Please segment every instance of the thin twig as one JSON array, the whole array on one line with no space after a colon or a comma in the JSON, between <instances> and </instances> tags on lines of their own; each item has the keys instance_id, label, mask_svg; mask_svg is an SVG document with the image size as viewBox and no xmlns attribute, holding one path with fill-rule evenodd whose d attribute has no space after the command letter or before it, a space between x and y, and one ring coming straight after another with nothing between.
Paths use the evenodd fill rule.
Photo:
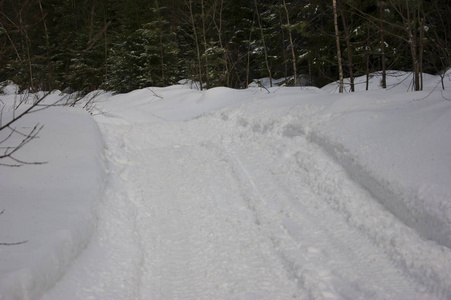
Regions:
<instances>
[{"instance_id":1,"label":"thin twig","mask_svg":"<svg viewBox=\"0 0 451 300\"><path fill-rule=\"evenodd\" d=\"M10 243L0 243L0 246L7 246L18 245L28 242L26 239L25 241ZM5 210L3 209L0 213L0 215L4 213Z\"/></svg>"},{"instance_id":2,"label":"thin twig","mask_svg":"<svg viewBox=\"0 0 451 300\"><path fill-rule=\"evenodd\" d=\"M270 93L270 91L264 86L260 80L254 80L255 84L256 82L257 84L260 88L264 88L268 93L269 95Z\"/></svg>"},{"instance_id":3,"label":"thin twig","mask_svg":"<svg viewBox=\"0 0 451 300\"><path fill-rule=\"evenodd\" d=\"M418 99L411 100L411 102L421 101L427 99L437 88L441 82L438 82L436 85L425 97Z\"/></svg>"},{"instance_id":4,"label":"thin twig","mask_svg":"<svg viewBox=\"0 0 451 300\"><path fill-rule=\"evenodd\" d=\"M0 147L0 149L5 149L4 153L0 155L0 160L3 159L8 158L18 163L16 164L0 163L1 166L18 167L25 165L38 165L48 163L46 162L27 162L19 159L13 156L15 152L16 152L32 140L36 138L40 131L42 130L43 126L38 123L33 128L27 135L10 126L7 127L10 131L9 135L5 139L0 142L0 144L11 138L14 133L23 137L19 144L15 146Z\"/></svg>"},{"instance_id":5,"label":"thin twig","mask_svg":"<svg viewBox=\"0 0 451 300\"><path fill-rule=\"evenodd\" d=\"M4 125L0 127L0 131L11 125L17 121L22 117L27 114L33 112L33 109L46 98L49 94L50 93L47 93L44 95L39 99L32 105L27 109L20 114Z\"/></svg>"},{"instance_id":6,"label":"thin twig","mask_svg":"<svg viewBox=\"0 0 451 300\"><path fill-rule=\"evenodd\" d=\"M443 90L441 90L441 92L442 98L448 101L451 101L451 99L445 97L443 93Z\"/></svg>"},{"instance_id":7,"label":"thin twig","mask_svg":"<svg viewBox=\"0 0 451 300\"><path fill-rule=\"evenodd\" d=\"M163 99L163 97L158 95L149 87L148 90L149 90L153 93L155 97L157 97L161 99Z\"/></svg>"},{"instance_id":8,"label":"thin twig","mask_svg":"<svg viewBox=\"0 0 451 300\"><path fill-rule=\"evenodd\" d=\"M12 243L0 243L0 246L10 246L23 244L29 241L26 240L24 241Z\"/></svg>"}]
</instances>

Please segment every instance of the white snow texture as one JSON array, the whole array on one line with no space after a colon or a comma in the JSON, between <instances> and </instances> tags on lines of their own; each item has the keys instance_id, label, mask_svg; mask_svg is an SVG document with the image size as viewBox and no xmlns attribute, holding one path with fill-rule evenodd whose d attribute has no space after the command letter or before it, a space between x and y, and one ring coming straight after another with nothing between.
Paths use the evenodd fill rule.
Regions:
<instances>
[{"instance_id":1,"label":"white snow texture","mask_svg":"<svg viewBox=\"0 0 451 300\"><path fill-rule=\"evenodd\" d=\"M337 94L336 82L321 89L310 87L276 87L264 89L255 86L245 90L218 88L200 91L183 84L162 88L148 88L118 95L98 91L90 114L79 108L53 107L28 115L16 124L16 129L26 131L37 123L45 125L38 137L16 154L22 160L47 163L16 168L0 166L0 239L0 243L27 242L16 245L0 245L0 299L376 299L451 299L451 84L446 76L446 90L441 90L436 76L425 76L425 89L421 92L409 92L410 73L393 72L388 90L378 88L378 75L374 74L369 91L363 91L365 84L357 84L358 92ZM11 106L19 96L12 84L1 97L4 121L12 115ZM47 101L56 101L64 95L54 91Z\"/></svg>"}]
</instances>

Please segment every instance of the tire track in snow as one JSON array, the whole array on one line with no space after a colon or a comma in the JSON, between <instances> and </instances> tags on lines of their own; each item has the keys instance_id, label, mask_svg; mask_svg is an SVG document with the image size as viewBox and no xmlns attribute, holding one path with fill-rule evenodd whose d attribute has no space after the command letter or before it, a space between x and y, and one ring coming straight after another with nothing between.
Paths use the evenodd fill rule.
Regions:
<instances>
[{"instance_id":1,"label":"tire track in snow","mask_svg":"<svg viewBox=\"0 0 451 300\"><path fill-rule=\"evenodd\" d=\"M142 166L137 177L143 179L144 194L147 201L142 210L150 212L153 217L148 219L143 229L148 257L142 284L141 296L162 299L200 299L245 297L251 299L271 299L279 297L289 298L300 293L295 285L284 277L284 270L273 255L271 243L267 237L260 234L256 225L252 223L251 213L237 200L244 196L240 182L236 182L227 158L216 151L216 147L208 143L196 143L196 137L188 138L189 144L179 144L180 137L190 135L180 127L174 129L164 143L158 143L158 133L152 127L140 129L143 133L154 137L155 144L149 141L141 143L141 153L135 156ZM142 136L136 138L142 141L147 140ZM167 143L170 138L173 142Z\"/></svg>"},{"instance_id":2,"label":"tire track in snow","mask_svg":"<svg viewBox=\"0 0 451 300\"><path fill-rule=\"evenodd\" d=\"M449 298L451 294L451 253L448 248L423 239L415 230L406 225L404 221L399 219L393 214L369 191L361 183L361 178L355 179L355 174L349 174L347 166L342 166L342 161L337 159L335 155L329 156L330 149L323 148L321 143L317 144L315 138L311 139L310 135L304 136L302 128L297 125L288 124L283 126L282 135L297 139L307 139L312 146L317 148L336 165L335 172L339 172L341 177L346 177L347 181L337 181L335 176L330 176L327 172L323 172L323 181L312 181L311 186L321 193L329 193L328 205L343 215L347 223L369 239L373 244L384 252L389 260L407 277L417 282L420 291L427 293L428 297ZM354 195L346 195L342 198L330 193L335 190L329 186L340 186L343 191L349 190L360 191ZM303 168L309 167L312 163L296 154L297 164ZM326 186L321 186L318 182L325 182ZM287 126L290 133L286 134ZM324 169L328 165L322 164ZM293 128L297 133L293 134Z\"/></svg>"},{"instance_id":3,"label":"tire track in snow","mask_svg":"<svg viewBox=\"0 0 451 300\"><path fill-rule=\"evenodd\" d=\"M249 207L253 210L256 220L256 224L266 229L261 233L270 237L274 248L274 252L279 258L287 273L288 277L296 283L301 290L306 290L306 296L311 299L334 298L336 292L329 286L323 283L325 282L319 278L329 275L328 270L318 270L318 266L313 267L309 261L308 254L317 252L317 248L309 248L307 252L298 252L295 261L286 254L288 248L281 243L287 243L289 248L300 249L302 243L294 238L283 221L280 215L274 216L274 212L272 208L267 208L267 204L266 197L263 196L259 188L252 178L253 177L241 161L238 155L233 151L228 150L226 146L225 151L232 159L232 161L237 167L236 175L244 185L249 184L250 188L249 193L256 195L254 203L248 203Z\"/></svg>"},{"instance_id":4,"label":"tire track in snow","mask_svg":"<svg viewBox=\"0 0 451 300\"><path fill-rule=\"evenodd\" d=\"M241 112L233 111L228 117L209 115L187 122L172 122L136 123L119 119L101 118L102 130L111 149L118 150L108 154L111 164L111 178L105 200L101 207L98 232L87 250L50 296L72 294L74 299L86 298L175 299L276 299L299 298L305 299L378 298L447 298L446 267L434 267L428 254L440 255L439 250L419 242L416 236L384 211L370 195L349 179L344 171L318 147L301 136L283 136L277 127L285 125L274 117L269 124L262 124L259 120L243 122ZM421 270L433 274L428 277L416 277ZM419 253L408 247L409 243L419 246Z\"/></svg>"},{"instance_id":5,"label":"tire track in snow","mask_svg":"<svg viewBox=\"0 0 451 300\"><path fill-rule=\"evenodd\" d=\"M283 109L279 112L273 110L265 112L260 116L254 113L247 118L233 110L217 113L217 120L223 120L215 131L235 133L225 139L232 144L239 145L242 164L249 166L259 179L253 179L260 184L260 194L271 195L269 188L275 182L279 182L274 189L275 193L272 197L277 200L284 191L288 191L286 198L296 199L295 204L299 206L303 204L299 209L313 211L321 209L321 214L310 214L312 222L323 223L324 228L335 222L326 219L332 212L340 218L347 232L368 241L368 251L378 254L370 257L370 265L376 266L374 274L383 274L385 283L405 278L407 290L411 297L432 298L447 298L451 295L450 254L448 249L423 240L413 231L385 210L367 191L351 180L344 169L324 152L321 148L307 140L303 135L304 130L297 125L299 116L293 116ZM341 240L355 246L352 240L339 233L338 226L329 230L331 239L330 245L339 245ZM299 218L290 222L298 227L304 221ZM367 258L359 256L364 266L368 269ZM398 297L403 294L395 288L392 293ZM377 265L385 265L389 266L377 272ZM352 282L351 277L337 285L344 286L346 282ZM392 277L386 275L389 268L393 271ZM340 266L336 275L340 273L340 269L346 270L347 266ZM275 174L272 180L264 180ZM379 286L384 289L384 284L380 281ZM380 295L389 295L385 290ZM310 199L316 199L321 201L305 201ZM286 215L291 218L297 214ZM296 134L292 134L294 127ZM265 176L259 174L267 172ZM227 116L236 116L232 119Z\"/></svg>"},{"instance_id":6,"label":"tire track in snow","mask_svg":"<svg viewBox=\"0 0 451 300\"><path fill-rule=\"evenodd\" d=\"M345 222L333 211L328 206L323 204L321 196L311 191L311 182L307 184L300 182L295 185L301 185L304 191L297 190L293 193L281 184L273 184L279 180L270 171L254 166L250 163L251 168L256 171L251 172L241 160L249 156L250 148L241 152L242 159L238 158L238 154L232 154L243 177L242 181L248 181L256 195L256 203L251 205L256 208L257 219L262 226L267 227L266 232L273 242L276 254L280 257L290 278L296 282L301 289L306 290L308 298L315 299L348 297L357 298L363 293L369 297L376 298L385 298L391 295L402 294L406 297L412 297L413 283L403 280L387 259L371 245L369 241L347 226ZM271 158L264 158L254 150L251 160L262 166L261 161L270 162ZM367 256L361 256L361 252L373 258L374 263L367 263ZM312 173L313 169L307 169L305 173ZM366 270L362 272L361 265L365 265ZM321 177L315 177L314 181L320 181ZM284 176L282 182L290 180ZM254 183L254 176L259 184ZM269 165L275 165L273 160ZM275 164L281 166L284 162ZM310 208L316 205L315 210ZM311 158L312 153L307 153Z\"/></svg>"}]
</instances>

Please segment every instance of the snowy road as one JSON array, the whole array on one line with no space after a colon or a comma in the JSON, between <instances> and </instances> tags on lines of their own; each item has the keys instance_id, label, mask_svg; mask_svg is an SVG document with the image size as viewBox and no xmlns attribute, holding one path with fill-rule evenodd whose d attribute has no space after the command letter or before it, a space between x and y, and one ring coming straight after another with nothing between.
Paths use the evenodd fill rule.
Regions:
<instances>
[{"instance_id":1,"label":"snowy road","mask_svg":"<svg viewBox=\"0 0 451 300\"><path fill-rule=\"evenodd\" d=\"M430 299L432 295L450 295L451 287L447 266L436 265L447 253L434 243L426 241L384 209L367 191L350 179L345 170L297 128L288 111L279 110L278 115L272 110L246 116L236 107L184 121L169 121L149 115L149 121L133 121L125 115L113 114L96 117L106 142L106 153L110 171L105 198L99 208L98 228L90 245L57 285L45 295L44 299L133 299L320 299L363 298Z\"/></svg>"},{"instance_id":2,"label":"snowy road","mask_svg":"<svg viewBox=\"0 0 451 300\"><path fill-rule=\"evenodd\" d=\"M164 97L144 97L146 90L123 96L108 104L104 114L96 117L105 142L105 153L108 169L105 196L97 208L96 229L90 243L55 286L44 295L43 299L359 299L447 299L451 294L450 249L425 238L394 215L334 158L316 142L318 138L300 120L307 124L331 117L327 114L317 114L323 107L306 105L293 107L270 101L265 105L257 98L241 104L252 91L242 92L235 102L230 96L233 91L213 90L205 94L190 90L175 88L160 90ZM305 97L316 97L314 92L305 91Z\"/></svg>"}]
</instances>

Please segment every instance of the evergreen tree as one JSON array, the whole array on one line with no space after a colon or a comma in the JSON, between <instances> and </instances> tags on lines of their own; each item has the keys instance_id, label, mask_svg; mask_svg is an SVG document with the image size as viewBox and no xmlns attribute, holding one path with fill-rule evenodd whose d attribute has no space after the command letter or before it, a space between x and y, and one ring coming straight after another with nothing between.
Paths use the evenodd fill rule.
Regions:
<instances>
[{"instance_id":1,"label":"evergreen tree","mask_svg":"<svg viewBox=\"0 0 451 300\"><path fill-rule=\"evenodd\" d=\"M111 50L111 54L109 58L109 74L107 88L123 92L148 86L163 86L173 84L178 80L178 71L173 67L177 65L178 53L178 46L175 40L175 33L171 32L169 26L169 22L164 19L166 7L160 7L158 1L154 1L155 6L150 8L152 15L152 21L144 24L134 32L123 42L116 44Z\"/></svg>"},{"instance_id":2,"label":"evergreen tree","mask_svg":"<svg viewBox=\"0 0 451 300\"><path fill-rule=\"evenodd\" d=\"M298 74L308 74L307 83L321 86L338 78L337 48L335 40L332 5L328 1L288 0L257 0L251 1L229 0L135 0L131 1L113 0L0 0L0 80L11 79L25 89L64 89L83 91L104 88L123 92L150 85L165 86L185 78L201 83L201 87L227 86L238 88L246 87L250 81L261 77L288 78ZM450 65L451 12L447 0L414 1L408 0L337 0L337 27L340 33L338 44L342 50L343 76L352 77L387 69L414 70L414 87L421 90L423 71L443 75Z\"/></svg>"}]
</instances>

